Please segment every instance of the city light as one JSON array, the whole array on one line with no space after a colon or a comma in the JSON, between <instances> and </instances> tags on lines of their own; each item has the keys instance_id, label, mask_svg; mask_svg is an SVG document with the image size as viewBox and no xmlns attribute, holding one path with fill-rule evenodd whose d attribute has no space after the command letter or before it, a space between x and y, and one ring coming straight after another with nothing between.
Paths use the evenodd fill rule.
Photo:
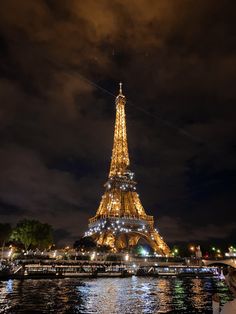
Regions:
<instances>
[{"instance_id":1,"label":"city light","mask_svg":"<svg viewBox=\"0 0 236 314\"><path fill-rule=\"evenodd\" d=\"M11 257L13 253L13 247L11 246L9 247L10 249L8 253L8 258L12 258Z\"/></svg>"},{"instance_id":2,"label":"city light","mask_svg":"<svg viewBox=\"0 0 236 314\"><path fill-rule=\"evenodd\" d=\"M90 259L91 257L91 261L93 261L95 259L96 253L97 252L92 252Z\"/></svg>"},{"instance_id":3,"label":"city light","mask_svg":"<svg viewBox=\"0 0 236 314\"><path fill-rule=\"evenodd\" d=\"M141 248L140 253L142 256L148 256L149 254L149 252L143 248Z\"/></svg>"},{"instance_id":4,"label":"city light","mask_svg":"<svg viewBox=\"0 0 236 314\"><path fill-rule=\"evenodd\" d=\"M125 261L129 261L129 254L126 254L125 257Z\"/></svg>"}]
</instances>

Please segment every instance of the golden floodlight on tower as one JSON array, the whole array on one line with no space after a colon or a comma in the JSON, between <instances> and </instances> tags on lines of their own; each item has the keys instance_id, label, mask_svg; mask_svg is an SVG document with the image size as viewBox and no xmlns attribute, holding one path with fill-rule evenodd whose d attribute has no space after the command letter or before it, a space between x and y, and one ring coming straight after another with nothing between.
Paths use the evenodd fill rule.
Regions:
<instances>
[{"instance_id":1,"label":"golden floodlight on tower","mask_svg":"<svg viewBox=\"0 0 236 314\"><path fill-rule=\"evenodd\" d=\"M119 251L125 249L129 249L137 244L140 239L145 240L157 254L164 255L169 255L171 251L158 232L154 227L154 221L153 216L147 215L142 205L136 190L136 183L134 180L134 173L129 170L130 163L129 159L126 126L125 109L126 99L122 91L122 84L120 83L119 95L116 98L116 115L114 135L114 141L110 169L108 179L105 185L105 190L95 216L89 219L89 229L84 235L90 236L95 240L98 245L107 245L115 251Z\"/></svg>"}]
</instances>

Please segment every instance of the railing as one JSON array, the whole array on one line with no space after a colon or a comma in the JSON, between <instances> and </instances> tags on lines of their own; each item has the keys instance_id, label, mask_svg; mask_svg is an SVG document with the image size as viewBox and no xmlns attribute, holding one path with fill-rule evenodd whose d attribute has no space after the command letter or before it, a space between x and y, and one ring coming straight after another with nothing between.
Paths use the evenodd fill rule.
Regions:
<instances>
[{"instance_id":1,"label":"railing","mask_svg":"<svg viewBox=\"0 0 236 314\"><path fill-rule=\"evenodd\" d=\"M153 216L145 215L122 215L122 216L114 214L109 214L107 215L103 215L95 216L89 219L89 224L91 224L97 221L97 220L104 219L124 219L122 218L129 219L134 219L147 221L147 222L151 223L155 220L153 220Z\"/></svg>"},{"instance_id":2,"label":"railing","mask_svg":"<svg viewBox=\"0 0 236 314\"><path fill-rule=\"evenodd\" d=\"M12 272L15 274L19 272L22 268L22 265L18 267Z\"/></svg>"}]
</instances>

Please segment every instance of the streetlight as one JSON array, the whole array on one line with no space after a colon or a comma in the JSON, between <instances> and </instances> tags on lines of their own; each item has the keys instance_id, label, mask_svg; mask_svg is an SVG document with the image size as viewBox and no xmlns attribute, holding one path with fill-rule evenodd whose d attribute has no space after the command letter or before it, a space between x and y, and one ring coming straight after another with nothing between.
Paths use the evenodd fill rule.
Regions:
<instances>
[{"instance_id":1,"label":"streetlight","mask_svg":"<svg viewBox=\"0 0 236 314\"><path fill-rule=\"evenodd\" d=\"M91 260L92 262L95 258L95 253L94 251L91 255Z\"/></svg>"},{"instance_id":2,"label":"streetlight","mask_svg":"<svg viewBox=\"0 0 236 314\"><path fill-rule=\"evenodd\" d=\"M194 252L195 251L195 247L193 246L191 246L190 249L190 251Z\"/></svg>"},{"instance_id":3,"label":"streetlight","mask_svg":"<svg viewBox=\"0 0 236 314\"><path fill-rule=\"evenodd\" d=\"M179 252L178 248L174 248L172 252L172 255L175 256L179 253Z\"/></svg>"},{"instance_id":4,"label":"streetlight","mask_svg":"<svg viewBox=\"0 0 236 314\"><path fill-rule=\"evenodd\" d=\"M10 249L8 253L8 258L10 259L13 253L13 248L11 244L9 247Z\"/></svg>"}]
</instances>

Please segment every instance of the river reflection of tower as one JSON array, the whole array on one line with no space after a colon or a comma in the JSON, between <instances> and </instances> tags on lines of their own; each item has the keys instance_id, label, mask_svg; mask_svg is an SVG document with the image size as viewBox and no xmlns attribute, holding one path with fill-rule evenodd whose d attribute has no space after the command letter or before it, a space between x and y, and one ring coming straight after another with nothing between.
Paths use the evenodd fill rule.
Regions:
<instances>
[{"instance_id":1,"label":"river reflection of tower","mask_svg":"<svg viewBox=\"0 0 236 314\"><path fill-rule=\"evenodd\" d=\"M160 312L165 312L173 310L172 303L173 303L172 296L172 292L171 292L173 287L172 287L170 279L159 279L157 283L157 285L159 309Z\"/></svg>"},{"instance_id":2,"label":"river reflection of tower","mask_svg":"<svg viewBox=\"0 0 236 314\"><path fill-rule=\"evenodd\" d=\"M191 299L193 307L195 307L196 310L200 310L205 308L204 307L206 303L207 294L204 292L203 281L197 278L195 278L191 280Z\"/></svg>"},{"instance_id":3,"label":"river reflection of tower","mask_svg":"<svg viewBox=\"0 0 236 314\"><path fill-rule=\"evenodd\" d=\"M133 304L130 304L130 308L132 305L140 310L140 313L156 313L156 312L159 308L159 297L157 292L156 291L156 278L145 278L137 277L133 277L132 280L132 287L130 295L131 295L132 301Z\"/></svg>"},{"instance_id":4,"label":"river reflection of tower","mask_svg":"<svg viewBox=\"0 0 236 314\"><path fill-rule=\"evenodd\" d=\"M83 291L81 291L81 287L79 287L79 293L83 292L83 294L86 299L85 307L78 313L99 313L110 314L115 313L122 312L121 305L122 307L122 302L119 302L119 296L124 290L122 287L122 280L116 279L106 278L101 279L93 281L86 281L86 285L83 287Z\"/></svg>"}]
</instances>

